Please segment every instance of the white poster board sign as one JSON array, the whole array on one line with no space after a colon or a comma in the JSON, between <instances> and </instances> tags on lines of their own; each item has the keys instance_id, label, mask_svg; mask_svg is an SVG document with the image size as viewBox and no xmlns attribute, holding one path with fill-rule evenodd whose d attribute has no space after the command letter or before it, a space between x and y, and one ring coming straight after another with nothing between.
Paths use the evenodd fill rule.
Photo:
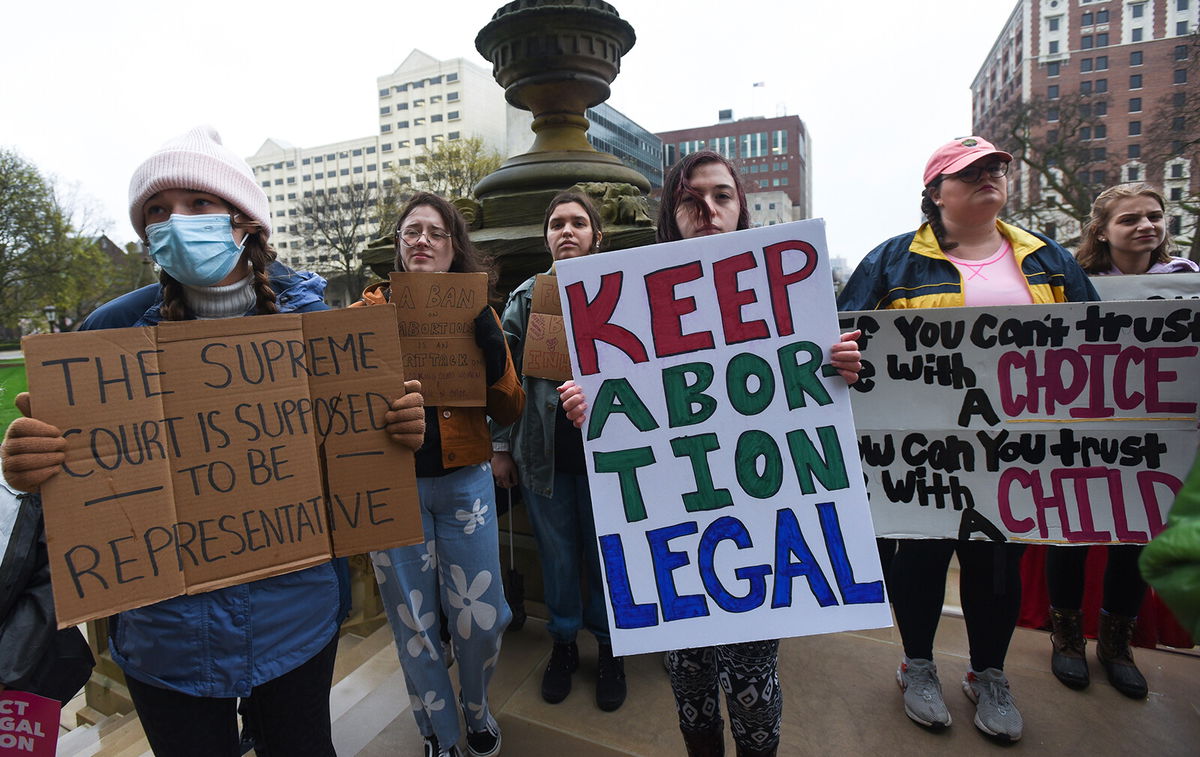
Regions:
<instances>
[{"instance_id":1,"label":"white poster board sign","mask_svg":"<svg viewBox=\"0 0 1200 757\"><path fill-rule=\"evenodd\" d=\"M1090 280L1104 301L1158 299L1200 299L1200 272L1187 273L1091 276Z\"/></svg>"},{"instance_id":2,"label":"white poster board sign","mask_svg":"<svg viewBox=\"0 0 1200 757\"><path fill-rule=\"evenodd\" d=\"M822 221L806 221L561 261L556 266L574 374L590 403L583 435L615 653L628 654L885 626L890 623L845 381L826 366L839 333Z\"/></svg>"},{"instance_id":3,"label":"white poster board sign","mask_svg":"<svg viewBox=\"0 0 1200 757\"><path fill-rule=\"evenodd\" d=\"M906 538L966 536L1054 544L1144 543L1164 528L1166 515L1196 455L1200 392L1200 300L1153 300L1149 301L878 311L843 314L842 328L861 328L864 372L851 394L877 534Z\"/></svg>"}]
</instances>

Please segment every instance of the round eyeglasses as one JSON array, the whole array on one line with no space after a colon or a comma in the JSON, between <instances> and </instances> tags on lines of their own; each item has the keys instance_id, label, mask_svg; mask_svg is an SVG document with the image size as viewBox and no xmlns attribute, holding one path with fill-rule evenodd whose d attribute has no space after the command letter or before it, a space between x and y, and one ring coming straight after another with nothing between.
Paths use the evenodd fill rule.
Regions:
<instances>
[{"instance_id":1,"label":"round eyeglasses","mask_svg":"<svg viewBox=\"0 0 1200 757\"><path fill-rule=\"evenodd\" d=\"M451 235L441 230L435 229L428 231L423 231L419 229L410 227L399 232L400 239L407 245L411 246L416 244L422 236L425 236L429 244L434 245L441 244L450 238Z\"/></svg>"},{"instance_id":2,"label":"round eyeglasses","mask_svg":"<svg viewBox=\"0 0 1200 757\"><path fill-rule=\"evenodd\" d=\"M1007 175L1009 168L1009 162L1005 161L995 161L985 166L977 165L972 165L955 173L949 175L960 181L967 183L975 183L982 177L984 173L993 178L997 178Z\"/></svg>"}]
</instances>

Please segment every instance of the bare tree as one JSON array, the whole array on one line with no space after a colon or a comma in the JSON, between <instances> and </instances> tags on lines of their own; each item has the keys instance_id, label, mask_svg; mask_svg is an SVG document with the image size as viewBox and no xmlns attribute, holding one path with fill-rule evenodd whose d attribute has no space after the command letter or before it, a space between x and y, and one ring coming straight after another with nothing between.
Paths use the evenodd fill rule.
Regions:
<instances>
[{"instance_id":1,"label":"bare tree","mask_svg":"<svg viewBox=\"0 0 1200 757\"><path fill-rule=\"evenodd\" d=\"M382 212L380 192L361 183L356 183L325 190L318 190L306 195L296 203L296 234L310 250L325 258L311 267L317 272L341 281L349 292L360 292L366 279L359 253L362 247L377 235Z\"/></svg>"},{"instance_id":2,"label":"bare tree","mask_svg":"<svg viewBox=\"0 0 1200 757\"><path fill-rule=\"evenodd\" d=\"M1053 99L1035 98L1028 101L1013 100L989 121L992 127L983 131L994 134L998 143L1013 154L1015 159L1026 169L1020 179L1029 183L1023 187L1010 182L1010 214L1018 222L1056 237L1068 247L1078 240L1079 229L1089 215L1093 199L1104 187L1119 179L1119 161L1103 147L1107 128L1101 116L1108 111L1109 101L1104 96L1072 95Z\"/></svg>"},{"instance_id":3,"label":"bare tree","mask_svg":"<svg viewBox=\"0 0 1200 757\"><path fill-rule=\"evenodd\" d=\"M502 157L498 151L487 147L480 137L469 138L438 142L431 146L427 145L416 159L414 188L432 192L448 199L470 197L474 186L484 177L496 170L502 162Z\"/></svg>"},{"instance_id":4,"label":"bare tree","mask_svg":"<svg viewBox=\"0 0 1200 757\"><path fill-rule=\"evenodd\" d=\"M1174 91L1159 98L1145 122L1143 159L1158 172L1163 172L1163 185L1170 183L1172 178L1182 178L1184 171L1177 159L1182 158L1191 167L1189 180L1174 188L1178 194L1168 191L1168 201L1191 217L1190 228L1173 229L1172 233L1184 240L1184 254L1200 263L1200 146L1200 33L1180 40L1173 53L1175 86ZM1179 168L1164 169L1168 162ZM1179 177L1172 177L1172 171L1179 172Z\"/></svg>"}]
</instances>

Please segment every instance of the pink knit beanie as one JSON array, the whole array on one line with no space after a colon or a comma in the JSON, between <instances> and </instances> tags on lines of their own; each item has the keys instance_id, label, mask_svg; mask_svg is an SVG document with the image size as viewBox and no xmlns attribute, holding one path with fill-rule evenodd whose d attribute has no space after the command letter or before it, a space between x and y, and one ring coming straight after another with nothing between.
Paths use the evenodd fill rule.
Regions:
<instances>
[{"instance_id":1,"label":"pink knit beanie","mask_svg":"<svg viewBox=\"0 0 1200 757\"><path fill-rule=\"evenodd\" d=\"M129 192L131 223L141 239L146 240L143 206L155 193L168 189L189 189L212 193L229 202L236 210L262 225L264 241L271 232L268 198L256 180L252 170L244 160L223 146L219 134L209 125L195 127L182 136L169 140L136 169L131 180Z\"/></svg>"}]
</instances>

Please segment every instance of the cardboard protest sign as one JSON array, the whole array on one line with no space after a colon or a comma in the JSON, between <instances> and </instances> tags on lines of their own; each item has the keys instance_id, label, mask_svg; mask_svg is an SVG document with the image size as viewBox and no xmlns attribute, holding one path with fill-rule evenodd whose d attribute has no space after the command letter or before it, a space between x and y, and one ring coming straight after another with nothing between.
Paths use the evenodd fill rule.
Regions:
<instances>
[{"instance_id":1,"label":"cardboard protest sign","mask_svg":"<svg viewBox=\"0 0 1200 757\"><path fill-rule=\"evenodd\" d=\"M61 706L58 701L29 693L13 690L0 690L0 755L25 755L29 757L54 757L57 747Z\"/></svg>"},{"instance_id":2,"label":"cardboard protest sign","mask_svg":"<svg viewBox=\"0 0 1200 757\"><path fill-rule=\"evenodd\" d=\"M891 624L860 468L845 381L825 367L838 334L822 221L805 221L558 262L557 271L575 377L590 403L584 439L614 650L626 654L884 626Z\"/></svg>"},{"instance_id":3,"label":"cardboard protest sign","mask_svg":"<svg viewBox=\"0 0 1200 757\"><path fill-rule=\"evenodd\" d=\"M1152 301L881 311L843 314L842 328L862 328L863 374L851 390L877 534L904 538L953 537L1067 544L1126 542L1143 543L1162 530L1168 510L1197 452L1200 396L1200 302L1193 300Z\"/></svg>"},{"instance_id":4,"label":"cardboard protest sign","mask_svg":"<svg viewBox=\"0 0 1200 757\"><path fill-rule=\"evenodd\" d=\"M422 541L411 452L399 449L386 435L384 415L392 399L403 394L402 358L393 308L383 306L343 311L207 321L166 322L155 327L30 336L23 341L34 416L60 427L69 444L63 472L46 482L42 491L57 615L61 627L183 594L200 592L299 569L357 551Z\"/></svg>"},{"instance_id":5,"label":"cardboard protest sign","mask_svg":"<svg viewBox=\"0 0 1200 757\"><path fill-rule=\"evenodd\" d=\"M1186 273L1091 276L1090 280L1104 301L1159 299L1200 299L1200 272Z\"/></svg>"},{"instance_id":6,"label":"cardboard protest sign","mask_svg":"<svg viewBox=\"0 0 1200 757\"><path fill-rule=\"evenodd\" d=\"M317 451L324 477L334 555L338 557L423 542L412 451L393 442L386 436L384 415L394 400L403 395L404 369L395 309L390 304L304 314L303 321L309 368L309 386L314 408Z\"/></svg>"},{"instance_id":7,"label":"cardboard protest sign","mask_svg":"<svg viewBox=\"0 0 1200 757\"><path fill-rule=\"evenodd\" d=\"M426 404L449 406L484 406L486 402L486 380L482 354L474 339L474 320L487 304L487 275L483 273L433 273L393 272L390 277L391 301L397 310L406 377L420 380Z\"/></svg>"},{"instance_id":8,"label":"cardboard protest sign","mask_svg":"<svg viewBox=\"0 0 1200 757\"><path fill-rule=\"evenodd\" d=\"M298 416L309 393L304 355L304 334L299 313L254 318L164 322L156 327L160 370L168 382L161 400L165 418L179 418L179 453L170 460L176 517L175 551L193 554L181 560L188 593L206 591L317 564L329 559L329 543L320 475L312 431L285 419ZM148 546L151 536L141 538ZM162 549L171 545L164 539Z\"/></svg>"},{"instance_id":9,"label":"cardboard protest sign","mask_svg":"<svg viewBox=\"0 0 1200 757\"><path fill-rule=\"evenodd\" d=\"M532 292L531 309L522 350L522 375L544 378L561 382L572 378L570 359L556 277L551 275L540 274L536 277Z\"/></svg>"}]
</instances>

